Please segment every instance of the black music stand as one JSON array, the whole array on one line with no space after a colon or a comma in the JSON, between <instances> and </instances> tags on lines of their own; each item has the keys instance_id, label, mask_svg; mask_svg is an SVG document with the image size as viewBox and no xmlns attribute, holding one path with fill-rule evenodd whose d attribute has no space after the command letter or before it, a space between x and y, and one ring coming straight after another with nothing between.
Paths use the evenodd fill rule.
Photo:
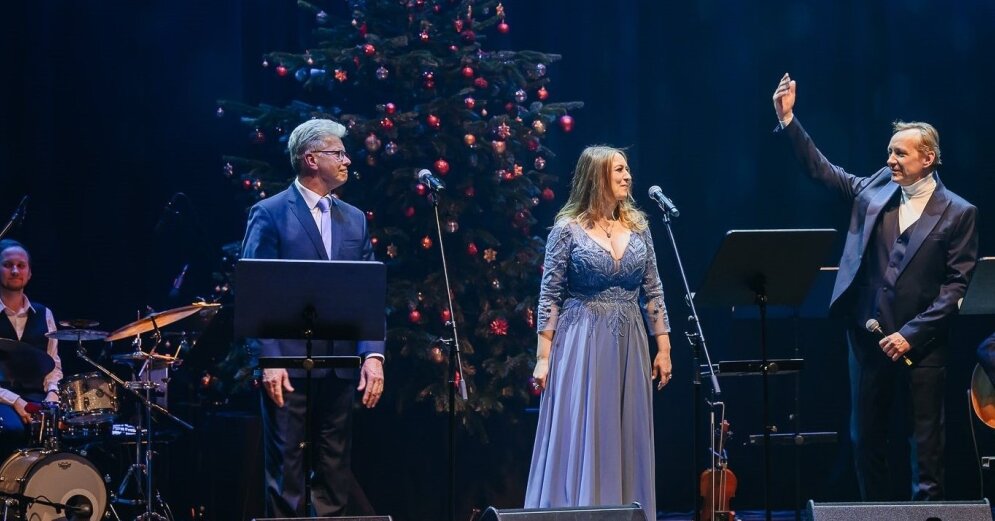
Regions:
<instances>
[{"instance_id":1,"label":"black music stand","mask_svg":"<svg viewBox=\"0 0 995 521\"><path fill-rule=\"evenodd\" d=\"M770 437L772 429L769 419L768 375L770 368L768 363L766 314L768 305L798 306L802 304L835 238L836 229L809 229L785 230L732 230L727 233L707 272L704 282L693 299L702 306L729 307L754 304L758 306L760 315L761 372L763 395L764 461L764 504L767 521L772 520L769 500L771 471L770 452Z\"/></svg>"},{"instance_id":2,"label":"black music stand","mask_svg":"<svg viewBox=\"0 0 995 521\"><path fill-rule=\"evenodd\" d=\"M385 336L385 322L386 268L381 262L241 259L236 266L236 310L234 323L235 337L306 340L306 356L259 357L259 368L293 368L305 370L305 439L303 444L305 465L304 516L311 515L312 434L310 421L312 370L326 368L357 368L361 362L360 356L312 356L312 340L383 340Z\"/></svg>"},{"instance_id":3,"label":"black music stand","mask_svg":"<svg viewBox=\"0 0 995 521\"><path fill-rule=\"evenodd\" d=\"M962 302L959 312L962 315L995 315L995 277L995 257L984 257L978 260L975 271Z\"/></svg>"}]
</instances>

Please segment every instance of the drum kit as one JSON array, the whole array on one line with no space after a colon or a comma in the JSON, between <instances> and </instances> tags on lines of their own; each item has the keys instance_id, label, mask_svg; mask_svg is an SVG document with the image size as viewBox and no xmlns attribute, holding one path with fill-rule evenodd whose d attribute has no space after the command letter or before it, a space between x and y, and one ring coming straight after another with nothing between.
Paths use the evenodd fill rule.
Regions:
<instances>
[{"instance_id":1,"label":"drum kit","mask_svg":"<svg viewBox=\"0 0 995 521\"><path fill-rule=\"evenodd\" d=\"M58 403L31 403L24 409L32 415L29 446L18 450L0 465L0 521L94 521L106 517L121 520L114 504L142 508L135 521L172 520L168 506L153 486L154 431L152 424L154 418L165 418L186 429L192 429L191 425L173 415L156 400L165 393L169 370L181 364L182 346L170 353L158 352L167 333L160 329L194 315L210 320L221 306L214 303L197 303L151 314L110 333L94 329L98 324L84 319L59 323L65 328L49 332L46 337L76 343L78 357L96 370L62 379ZM40 380L54 368L54 361L42 350L22 342L0 339L0 368L7 376L14 375L21 381ZM124 446L134 443L133 459L117 489L110 489L111 474L103 475L87 457L94 445L109 444ZM133 337L133 351L112 355L110 360L129 367L132 378L126 381L87 355L83 342L124 340ZM136 425L114 423L125 398L131 398L139 412L135 416ZM142 335L149 334L150 349L142 349ZM133 498L125 495L130 489L138 493Z\"/></svg>"}]
</instances>

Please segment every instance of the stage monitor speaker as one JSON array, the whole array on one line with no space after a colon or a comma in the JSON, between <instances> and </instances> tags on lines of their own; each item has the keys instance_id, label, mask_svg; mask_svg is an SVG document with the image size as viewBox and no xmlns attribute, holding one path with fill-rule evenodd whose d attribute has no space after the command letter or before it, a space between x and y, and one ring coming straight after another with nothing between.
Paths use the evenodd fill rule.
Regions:
<instances>
[{"instance_id":1,"label":"stage monitor speaker","mask_svg":"<svg viewBox=\"0 0 995 521\"><path fill-rule=\"evenodd\" d=\"M558 508L530 509L496 509L490 506L483 514L479 521L646 521L646 517L641 507L636 502L630 505Z\"/></svg>"},{"instance_id":2,"label":"stage monitor speaker","mask_svg":"<svg viewBox=\"0 0 995 521\"><path fill-rule=\"evenodd\" d=\"M808 521L853 521L876 520L901 521L992 521L992 514L990 504L986 499L979 501L914 502L901 502L887 503L879 502L857 503L817 503L809 500L804 518Z\"/></svg>"},{"instance_id":3,"label":"stage monitor speaker","mask_svg":"<svg viewBox=\"0 0 995 521\"><path fill-rule=\"evenodd\" d=\"M349 516L343 517L257 517L251 521L391 521L390 516L363 516L359 517Z\"/></svg>"}]
</instances>

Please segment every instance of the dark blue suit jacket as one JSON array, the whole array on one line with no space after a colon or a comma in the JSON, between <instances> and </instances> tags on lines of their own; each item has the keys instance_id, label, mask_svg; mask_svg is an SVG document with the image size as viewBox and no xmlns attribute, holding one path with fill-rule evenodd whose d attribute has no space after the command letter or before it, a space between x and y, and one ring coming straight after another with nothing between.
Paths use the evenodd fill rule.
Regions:
<instances>
[{"instance_id":1,"label":"dark blue suit jacket","mask_svg":"<svg viewBox=\"0 0 995 521\"><path fill-rule=\"evenodd\" d=\"M287 189L269 198L261 200L250 209L247 227L242 247L242 258L259 259L329 260L310 209L293 182ZM332 231L331 260L375 261L363 211L333 197L331 209ZM384 341L336 341L330 350L328 341L313 341L312 354L316 356L329 355L350 356L384 352ZM259 340L259 356L304 356L306 349L304 341L280 340ZM342 378L356 378L356 370L337 369L336 374ZM304 370L289 370L290 377L304 377ZM327 370L314 370L311 376L322 377L327 374ZM349 305L349 295L343 295L343 305Z\"/></svg>"},{"instance_id":2,"label":"dark blue suit jacket","mask_svg":"<svg viewBox=\"0 0 995 521\"><path fill-rule=\"evenodd\" d=\"M977 261L978 235L975 226L977 208L945 188L937 175L937 185L909 239L903 261L887 270L883 281L888 309L882 309L880 323L886 333L899 332L911 345L910 359L925 363L942 363L950 319L957 311ZM783 130L810 177L833 190L852 203L851 217L829 310L836 315L844 314L855 290L855 280L865 259L869 240L882 209L900 188L891 178L890 169L886 167L867 177L854 176L828 161L817 148L795 117Z\"/></svg>"}]
</instances>

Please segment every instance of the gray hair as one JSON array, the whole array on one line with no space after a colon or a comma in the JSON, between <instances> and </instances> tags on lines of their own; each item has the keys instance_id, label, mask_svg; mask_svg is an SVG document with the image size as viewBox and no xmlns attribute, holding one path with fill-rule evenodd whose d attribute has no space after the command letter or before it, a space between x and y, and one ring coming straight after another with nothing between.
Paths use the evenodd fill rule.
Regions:
<instances>
[{"instance_id":1,"label":"gray hair","mask_svg":"<svg viewBox=\"0 0 995 521\"><path fill-rule=\"evenodd\" d=\"M288 149L291 165L295 172L299 171L301 157L306 153L311 151L329 136L344 138L347 133L346 127L339 123L328 119L312 119L302 123L293 130L288 138Z\"/></svg>"}]
</instances>

